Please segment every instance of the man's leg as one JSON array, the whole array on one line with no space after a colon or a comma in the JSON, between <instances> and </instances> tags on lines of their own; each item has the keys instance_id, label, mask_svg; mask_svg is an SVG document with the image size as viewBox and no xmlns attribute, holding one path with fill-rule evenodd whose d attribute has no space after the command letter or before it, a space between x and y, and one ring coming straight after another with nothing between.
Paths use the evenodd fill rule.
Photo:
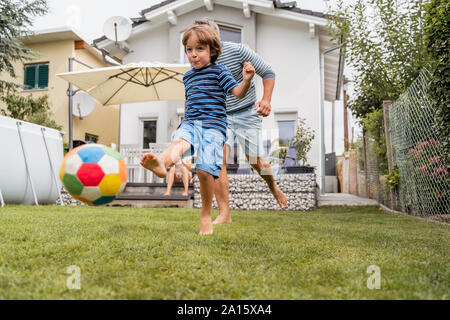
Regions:
<instances>
[{"instance_id":1,"label":"man's leg","mask_svg":"<svg viewBox=\"0 0 450 320\"><path fill-rule=\"evenodd\" d=\"M171 192L171 189L173 185L175 177L175 166L172 166L170 169L168 177L167 188L165 193L164 196L170 196Z\"/></svg>"},{"instance_id":2,"label":"man's leg","mask_svg":"<svg viewBox=\"0 0 450 320\"><path fill-rule=\"evenodd\" d=\"M219 178L215 180L214 187L214 192L219 209L219 214L214 221L213 224L220 224L229 222L233 222L232 221L229 208L229 183L227 175L226 161L227 157L227 144L225 144L223 148L223 163L222 168L219 173Z\"/></svg>"},{"instance_id":3,"label":"man's leg","mask_svg":"<svg viewBox=\"0 0 450 320\"><path fill-rule=\"evenodd\" d=\"M285 195L282 190L278 188L274 180L274 179L270 164L266 162L263 156L257 157L256 160L254 158L250 159L251 158L246 154L247 159L251 165L257 172L265 181L269 188L271 192L274 196L281 209L287 206L287 199Z\"/></svg>"}]
</instances>

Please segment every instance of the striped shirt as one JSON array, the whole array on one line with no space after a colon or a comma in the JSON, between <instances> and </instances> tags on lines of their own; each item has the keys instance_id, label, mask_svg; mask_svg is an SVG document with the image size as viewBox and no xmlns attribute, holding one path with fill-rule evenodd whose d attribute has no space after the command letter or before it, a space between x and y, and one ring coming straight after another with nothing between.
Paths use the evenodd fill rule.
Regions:
<instances>
[{"instance_id":1,"label":"striped shirt","mask_svg":"<svg viewBox=\"0 0 450 320\"><path fill-rule=\"evenodd\" d=\"M222 52L217 61L218 64L222 64L229 68L235 80L240 83L243 79L242 70L244 62L249 61L255 69L255 72L264 79L269 78L275 78L275 74L270 65L266 64L261 57L246 45L239 43L230 42L226 41L222 41ZM245 109L251 106L254 106L256 102L256 96L254 80L252 78L252 83L245 97L241 99L236 98L233 94L228 94L226 98L226 112L230 113Z\"/></svg>"},{"instance_id":2,"label":"striped shirt","mask_svg":"<svg viewBox=\"0 0 450 320\"><path fill-rule=\"evenodd\" d=\"M226 94L239 84L234 79L229 69L222 65L213 63L203 69L197 69L193 68L184 74L183 80L185 87L186 102L185 121L191 122L198 121L202 121L203 128L211 128L218 129L226 138L226 128L227 124L226 115Z\"/></svg>"}]
</instances>

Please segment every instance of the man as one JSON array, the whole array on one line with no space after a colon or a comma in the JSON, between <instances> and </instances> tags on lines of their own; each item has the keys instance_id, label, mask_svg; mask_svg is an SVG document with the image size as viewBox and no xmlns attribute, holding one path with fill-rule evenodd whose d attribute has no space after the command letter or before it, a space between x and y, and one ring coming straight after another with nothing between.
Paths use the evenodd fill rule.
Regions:
<instances>
[{"instance_id":1,"label":"man","mask_svg":"<svg viewBox=\"0 0 450 320\"><path fill-rule=\"evenodd\" d=\"M245 45L221 40L222 52L217 61L218 64L223 64L231 70L233 76L238 82L242 80L242 65L247 61L251 62L256 72L263 80L264 93L262 99L256 103L255 86L253 80L247 95L242 99L238 99L231 95L227 95L226 107L227 117L227 140L223 150L223 166L219 174L219 178L215 182L214 191L219 208L219 215L212 224L220 224L232 221L229 209L229 184L226 167L227 144L232 149L234 145L234 137L236 136L250 164L265 181L281 208L287 207L287 199L284 193L277 186L274 180L270 164L265 160L261 134L262 124L262 117L269 116L271 109L270 105L275 79L275 75L270 66L265 63L261 57ZM218 25L208 17L195 21L196 24L208 24L220 34Z\"/></svg>"}]
</instances>

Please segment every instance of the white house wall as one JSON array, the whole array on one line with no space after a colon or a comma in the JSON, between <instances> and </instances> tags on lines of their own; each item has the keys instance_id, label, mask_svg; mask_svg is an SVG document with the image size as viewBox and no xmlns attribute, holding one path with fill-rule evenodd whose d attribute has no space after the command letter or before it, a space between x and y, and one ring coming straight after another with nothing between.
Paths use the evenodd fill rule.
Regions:
<instances>
[{"instance_id":1,"label":"white house wall","mask_svg":"<svg viewBox=\"0 0 450 320\"><path fill-rule=\"evenodd\" d=\"M315 131L316 136L308 156L308 163L317 168L316 173L320 175L320 89L319 42L318 37L311 39L309 32L309 24L258 14L256 21L256 50L272 67L276 74L275 86L272 98L272 114L263 120L263 128L272 140L278 135L278 129L276 121L289 119L296 112L299 117L306 118L306 124ZM262 97L262 85L257 85L257 96ZM321 181L319 176L317 181Z\"/></svg>"},{"instance_id":2,"label":"white house wall","mask_svg":"<svg viewBox=\"0 0 450 320\"><path fill-rule=\"evenodd\" d=\"M175 110L172 106L174 102L160 101L126 104L121 104L121 131L120 144L142 144L141 119L145 118L150 119L157 119L157 141L169 141L170 137L170 122L168 118L169 114ZM169 55L169 25L166 23L147 31L137 33L127 41L133 52L125 56L123 60L124 64L135 62L147 61L151 62L155 61L168 62L167 58Z\"/></svg>"},{"instance_id":3,"label":"white house wall","mask_svg":"<svg viewBox=\"0 0 450 320\"><path fill-rule=\"evenodd\" d=\"M259 53L273 68L277 76L272 101L273 113L263 120L264 138L274 140L278 134L277 121L297 115L306 118L307 125L315 130L316 138L308 155L308 163L317 168L316 173L320 175L320 93L319 40L317 36L311 39L309 24L251 12L251 18L245 18L242 9L238 9L214 4L214 11L209 11L204 7L177 17L177 25L172 25L167 22L155 27L147 27L127 40L133 52L124 57L124 63L144 61L180 62L182 49L180 34L195 20L207 16L219 22L242 28L243 42ZM170 101L168 102L153 102L122 105L121 120L121 144L134 144L141 143L139 117L158 117L157 142L168 142L178 124L177 109L184 108L184 103L180 101ZM262 80L256 76L256 88L258 97L262 97Z\"/></svg>"}]
</instances>

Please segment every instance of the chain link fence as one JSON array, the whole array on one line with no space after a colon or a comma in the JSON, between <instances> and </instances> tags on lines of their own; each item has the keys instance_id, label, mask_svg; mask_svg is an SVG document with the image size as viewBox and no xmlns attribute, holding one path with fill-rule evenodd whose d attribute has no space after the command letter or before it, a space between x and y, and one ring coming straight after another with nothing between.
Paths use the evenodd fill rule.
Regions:
<instances>
[{"instance_id":1,"label":"chain link fence","mask_svg":"<svg viewBox=\"0 0 450 320\"><path fill-rule=\"evenodd\" d=\"M435 111L427 93L431 75L425 68L419 76L400 98L389 107L389 128L392 152L393 165L398 169L400 180L396 196L396 201L401 211L412 215L441 217L445 219L450 216L450 192L449 173L447 169L443 152L439 142L440 138L438 133L434 131L435 117Z\"/></svg>"}]
</instances>

